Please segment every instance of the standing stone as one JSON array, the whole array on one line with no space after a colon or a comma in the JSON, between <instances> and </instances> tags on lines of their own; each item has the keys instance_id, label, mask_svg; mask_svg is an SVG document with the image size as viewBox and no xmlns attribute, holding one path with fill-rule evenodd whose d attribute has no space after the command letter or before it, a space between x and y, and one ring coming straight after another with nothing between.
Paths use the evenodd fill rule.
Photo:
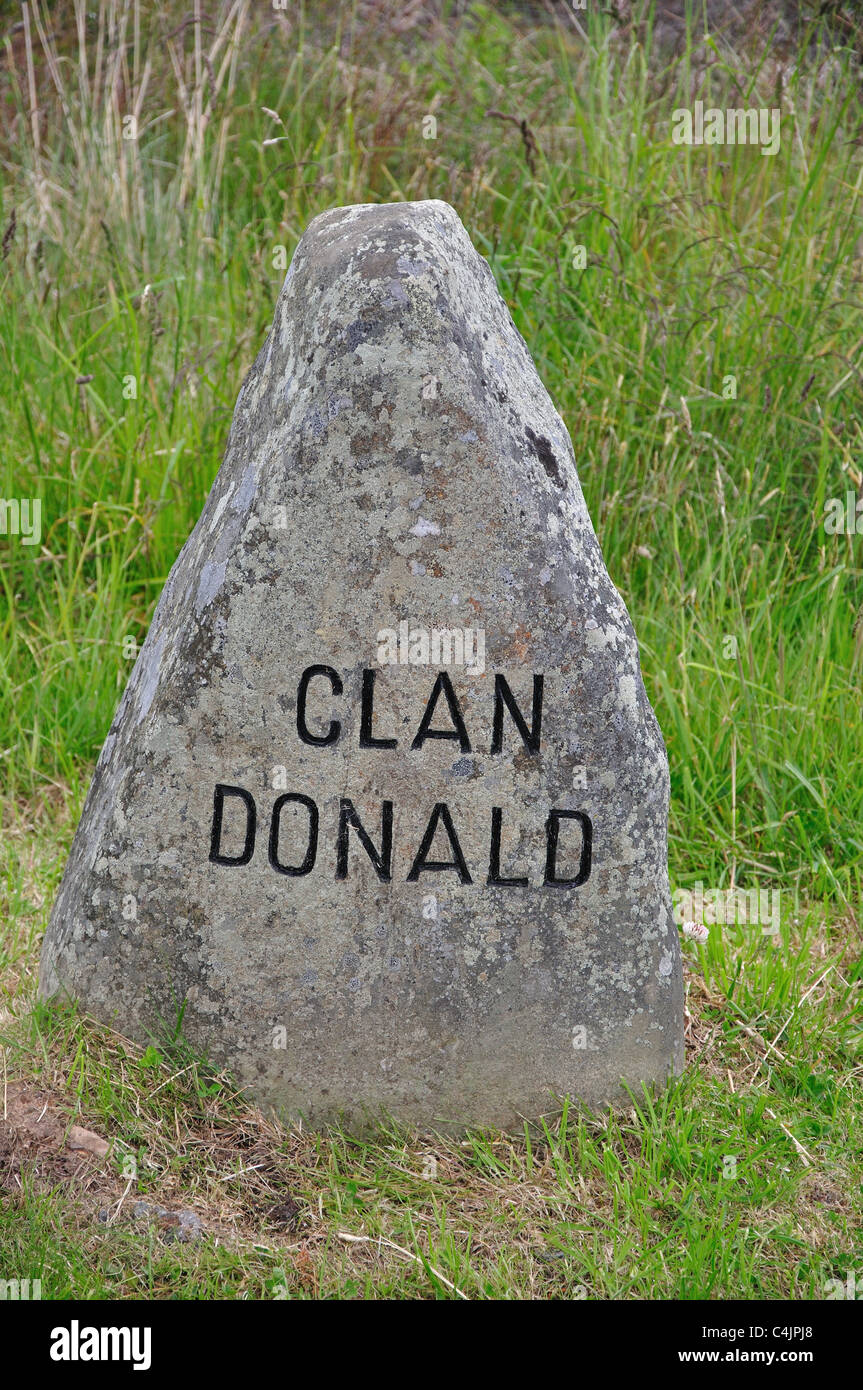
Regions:
<instances>
[{"instance_id":1,"label":"standing stone","mask_svg":"<svg viewBox=\"0 0 863 1390\"><path fill-rule=\"evenodd\" d=\"M570 440L483 261L447 203L427 202L334 209L315 218L295 250L270 335L239 395L224 461L196 526L175 564L99 760L42 951L41 996L76 995L90 1013L143 1042L181 1019L186 1037L263 1101L316 1125L340 1117L355 1128L382 1112L427 1126L519 1125L571 1094L593 1105L624 1099L620 1083L660 1082L682 1065L682 974L667 877L668 767L661 735L643 686L633 626L604 566L579 485Z\"/></svg>"}]
</instances>

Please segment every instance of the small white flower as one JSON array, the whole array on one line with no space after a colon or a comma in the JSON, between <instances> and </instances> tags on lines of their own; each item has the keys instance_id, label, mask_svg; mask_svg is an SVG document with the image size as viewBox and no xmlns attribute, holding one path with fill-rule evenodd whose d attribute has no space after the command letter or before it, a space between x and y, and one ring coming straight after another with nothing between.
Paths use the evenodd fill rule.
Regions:
<instances>
[{"instance_id":1,"label":"small white flower","mask_svg":"<svg viewBox=\"0 0 863 1390\"><path fill-rule=\"evenodd\" d=\"M684 936L701 944L705 943L709 936L709 928L704 924L693 921L688 921L683 923L682 931Z\"/></svg>"}]
</instances>

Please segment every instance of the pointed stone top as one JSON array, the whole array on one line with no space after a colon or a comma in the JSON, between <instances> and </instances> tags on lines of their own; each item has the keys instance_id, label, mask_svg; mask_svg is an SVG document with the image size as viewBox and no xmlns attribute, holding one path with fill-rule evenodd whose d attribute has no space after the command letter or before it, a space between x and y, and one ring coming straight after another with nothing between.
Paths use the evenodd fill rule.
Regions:
<instances>
[{"instance_id":1,"label":"pointed stone top","mask_svg":"<svg viewBox=\"0 0 863 1390\"><path fill-rule=\"evenodd\" d=\"M429 1125L513 1124L548 1111L565 1092L597 1104L625 1097L620 1084L663 1079L682 1059L682 973L666 873L667 761L643 685L633 627L606 570L581 492L569 437L493 282L454 210L438 201L336 208L314 218L295 251L267 340L240 393L221 471L167 583L100 759L44 944L41 992L76 994L93 1013L143 1040L182 1015L185 1034L263 1100L315 1123L340 1116L356 1126L382 1111Z\"/></svg>"}]
</instances>

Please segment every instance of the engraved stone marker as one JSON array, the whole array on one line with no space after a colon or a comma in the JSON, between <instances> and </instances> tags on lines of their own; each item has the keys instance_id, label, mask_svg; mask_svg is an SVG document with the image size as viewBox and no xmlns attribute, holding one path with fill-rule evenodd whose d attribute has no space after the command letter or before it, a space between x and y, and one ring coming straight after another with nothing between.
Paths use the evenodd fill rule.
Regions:
<instances>
[{"instance_id":1,"label":"engraved stone marker","mask_svg":"<svg viewBox=\"0 0 863 1390\"><path fill-rule=\"evenodd\" d=\"M337 208L314 219L297 248L276 308L274 326L238 398L224 461L198 523L173 568L97 766L44 945L40 992L78 996L86 1010L142 1042L182 1016L184 1034L259 1098L316 1124L341 1116L356 1127L382 1111L427 1126L518 1125L571 1094L593 1105L625 1098L620 1085L662 1080L682 1066L682 976L665 863L669 771L660 732L643 687L633 626L605 568L582 496L569 439L482 258L445 202Z\"/></svg>"}]
</instances>

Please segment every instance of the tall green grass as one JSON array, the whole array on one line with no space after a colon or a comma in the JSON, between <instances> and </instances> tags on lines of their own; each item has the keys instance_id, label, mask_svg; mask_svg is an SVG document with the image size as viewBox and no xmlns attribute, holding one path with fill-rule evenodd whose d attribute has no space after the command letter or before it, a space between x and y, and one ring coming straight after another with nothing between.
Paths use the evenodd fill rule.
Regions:
<instances>
[{"instance_id":1,"label":"tall green grass","mask_svg":"<svg viewBox=\"0 0 863 1390\"><path fill-rule=\"evenodd\" d=\"M402 30L345 6L274 11L239 0L202 10L102 0L95 14L78 0L65 21L34 0L7 39L1 128L3 259L0 269L0 486L4 497L41 497L44 529L39 549L0 536L0 745L6 822L53 784L75 813L126 678L160 590L215 478L238 388L264 338L289 254L312 215L343 202L441 197L453 202L485 256L572 435L585 494L612 576L628 603L641 643L645 679L669 748L672 776L671 866L676 882L755 883L855 907L863 860L860 620L863 613L860 537L824 533L824 501L861 485L861 97L853 53L813 23L794 62L767 55L744 68L697 24L681 60L651 52L650 21L626 35L600 9L528 31L491 5ZM773 159L748 146L678 147L670 142L672 111L699 98L719 106L780 106L783 143ZM423 138L427 115L437 120L436 138Z\"/></svg>"},{"instance_id":2,"label":"tall green grass","mask_svg":"<svg viewBox=\"0 0 863 1390\"><path fill-rule=\"evenodd\" d=\"M43 1279L43 1297L817 1298L860 1267L860 885L862 856L861 538L824 532L824 500L861 487L861 99L856 55L819 21L800 34L800 53L737 58L694 17L683 55L674 61L651 44L651 9L629 30L595 7L530 30L493 5L435 20L419 7L217 4L99 0L67 9L32 0L8 32L0 101L0 496L43 500L41 546L0 535L0 1057L4 1109L35 1086L56 1136L34 1168L14 1129L0 1223L0 1273ZM778 938L728 925L702 948L685 941L688 1069L661 1097L633 1096L629 1113L595 1119L569 1108L544 1131L438 1140L383 1126L370 1140L284 1131L243 1104L229 1082L176 1048L139 1050L72 1013L31 1005L40 937L92 767L169 569L196 520L218 467L239 386L265 337L288 257L311 216L338 203L427 197L452 201L484 254L572 435L584 491L610 570L636 622L646 682L668 744L672 774L671 869L676 882L770 886L809 901L784 914ZM671 113L698 98L722 106L780 106L783 144L775 159L745 147L681 148L670 143ZM170 1244L134 1209L137 1197L198 1210L208 1234L193 1246ZM71 1121L93 1128L113 1145L105 1165L68 1175L63 1136Z\"/></svg>"}]
</instances>

